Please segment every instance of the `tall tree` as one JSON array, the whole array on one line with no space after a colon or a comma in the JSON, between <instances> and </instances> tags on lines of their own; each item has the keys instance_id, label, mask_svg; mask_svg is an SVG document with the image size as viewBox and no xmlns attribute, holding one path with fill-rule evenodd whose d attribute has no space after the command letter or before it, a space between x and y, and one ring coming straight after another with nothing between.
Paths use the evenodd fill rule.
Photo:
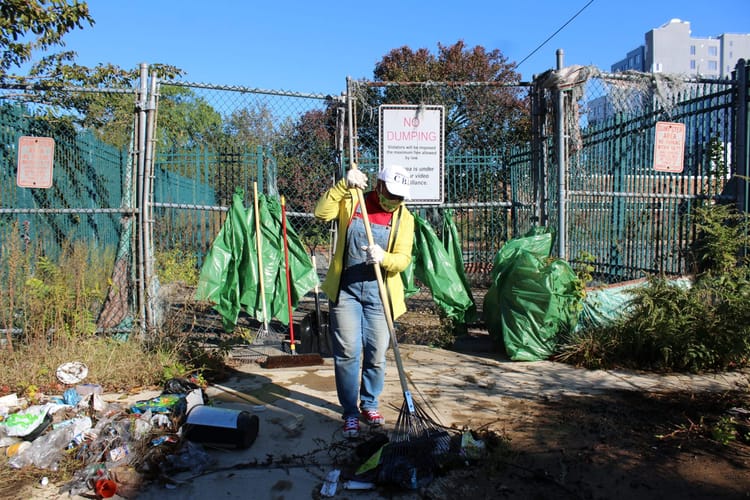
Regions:
<instances>
[{"instance_id":1,"label":"tall tree","mask_svg":"<svg viewBox=\"0 0 750 500\"><path fill-rule=\"evenodd\" d=\"M3 95L24 102L32 102L48 105L43 108L37 108L36 113L56 114L55 119L91 129L96 136L108 143L120 147L126 146L131 137L135 96L131 93L107 92L113 88L135 88L140 76L140 68L128 70L104 62L92 67L78 65L75 61L77 54L72 51L51 52L54 47L65 47L64 36L72 30L93 26L95 22L89 13L87 2L76 0L0 0L0 83L6 87L21 89L20 93ZM170 79L182 75L183 71L171 65L154 64L148 69L162 79ZM14 68L20 69L25 63L32 63L27 75L12 75L8 72ZM102 92L74 91L69 87L99 88Z\"/></svg>"},{"instance_id":2,"label":"tall tree","mask_svg":"<svg viewBox=\"0 0 750 500\"><path fill-rule=\"evenodd\" d=\"M131 139L131 130L133 126L133 115L136 96L133 92L119 93L113 89L127 89L132 90L138 87L140 75L140 68L127 70L108 63L101 63L93 67L79 65L75 62L76 52L66 51L46 56L35 62L30 69L28 76L29 81L23 84L27 88L33 88L34 92L23 95L25 100L46 104L56 109L69 111L64 116L57 119L66 119L90 130L99 138L108 143L120 147L127 145ZM149 71L162 80L170 80L185 73L180 69L170 65L157 63L149 66ZM90 89L100 89L91 93ZM85 89L80 91L75 88Z\"/></svg>"},{"instance_id":3,"label":"tall tree","mask_svg":"<svg viewBox=\"0 0 750 500\"><path fill-rule=\"evenodd\" d=\"M0 60L0 80L4 80L9 70L14 67L19 67L32 59L33 52L38 50L43 51L55 46L64 46L63 36L76 28L83 29L85 24L93 27L94 21L89 12L87 3L76 0L70 2L66 0L1 0L0 5L0 49L2 53Z\"/></svg>"},{"instance_id":4,"label":"tall tree","mask_svg":"<svg viewBox=\"0 0 750 500\"><path fill-rule=\"evenodd\" d=\"M233 111L228 118L225 128L234 147L253 148L262 145L270 144L276 133L276 118L267 103L258 103Z\"/></svg>"},{"instance_id":5,"label":"tall tree","mask_svg":"<svg viewBox=\"0 0 750 500\"><path fill-rule=\"evenodd\" d=\"M331 110L319 110L307 111L294 122L285 123L274 151L279 161L279 191L289 199L290 208L311 213L318 197L310 193L318 194L330 187L337 160L334 141L335 118Z\"/></svg>"},{"instance_id":6,"label":"tall tree","mask_svg":"<svg viewBox=\"0 0 750 500\"><path fill-rule=\"evenodd\" d=\"M406 46L391 50L374 68L374 78L376 82L401 82L407 85L377 87L370 89L366 100L372 108L384 103L395 104L417 104L444 105L446 110L446 151L500 149L507 145L525 141L528 136L529 124L525 92L517 85L521 75L514 70L515 66L497 49L488 52L483 46L467 47L463 40L449 46L438 44L437 55L424 48L413 50ZM370 128L359 132L364 139L375 140L377 130ZM367 118L362 116L362 123L367 123Z\"/></svg>"},{"instance_id":7,"label":"tall tree","mask_svg":"<svg viewBox=\"0 0 750 500\"><path fill-rule=\"evenodd\" d=\"M280 194L286 196L289 212L312 213L319 194L331 186L333 175L337 168L338 158L335 139L336 119L336 107L329 106L324 109L310 110L293 121L289 120L282 125L278 138L275 142L274 151L278 168L278 189ZM324 224L311 223L309 219L298 220L290 219L307 244L312 245L327 241L329 227Z\"/></svg>"}]
</instances>

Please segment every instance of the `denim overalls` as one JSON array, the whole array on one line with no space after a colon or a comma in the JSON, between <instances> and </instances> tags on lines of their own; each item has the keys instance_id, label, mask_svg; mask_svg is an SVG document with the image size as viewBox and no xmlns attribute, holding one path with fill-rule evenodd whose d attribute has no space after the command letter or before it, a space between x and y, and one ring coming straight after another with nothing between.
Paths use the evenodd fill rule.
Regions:
<instances>
[{"instance_id":1,"label":"denim overalls","mask_svg":"<svg viewBox=\"0 0 750 500\"><path fill-rule=\"evenodd\" d=\"M389 343L389 335L374 269L372 264L366 264L366 252L361 248L368 245L363 219L354 216L347 229L347 239L338 300L331 308L331 323L333 335L333 352L337 393L343 409L343 418L358 416L360 410L378 410L378 399L384 385L386 354ZM391 227L370 223L374 242L386 250ZM362 213L358 205L356 214Z\"/></svg>"}]
</instances>

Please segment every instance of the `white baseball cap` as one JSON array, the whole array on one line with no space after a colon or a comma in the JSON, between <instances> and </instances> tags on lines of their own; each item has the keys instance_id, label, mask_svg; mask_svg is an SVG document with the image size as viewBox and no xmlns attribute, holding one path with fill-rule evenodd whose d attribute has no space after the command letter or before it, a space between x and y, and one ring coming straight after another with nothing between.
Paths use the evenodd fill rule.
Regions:
<instances>
[{"instance_id":1,"label":"white baseball cap","mask_svg":"<svg viewBox=\"0 0 750 500\"><path fill-rule=\"evenodd\" d=\"M387 189L392 195L399 196L403 198L409 198L409 192L410 178L409 174L403 166L391 164L387 166L379 172L378 177L379 180L384 181Z\"/></svg>"}]
</instances>

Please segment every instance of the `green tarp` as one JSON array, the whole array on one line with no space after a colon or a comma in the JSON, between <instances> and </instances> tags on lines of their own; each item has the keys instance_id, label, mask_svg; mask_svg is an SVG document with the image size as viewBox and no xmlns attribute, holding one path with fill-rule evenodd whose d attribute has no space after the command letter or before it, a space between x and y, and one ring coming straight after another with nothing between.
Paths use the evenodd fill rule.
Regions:
<instances>
[{"instance_id":1,"label":"green tarp","mask_svg":"<svg viewBox=\"0 0 750 500\"><path fill-rule=\"evenodd\" d=\"M428 222L417 214L414 214L415 230L411 265L401 274L407 298L420 290L415 284L415 278L428 287L436 304L440 307L447 317L463 324L476 320L476 305L471 294L463 269L463 263L456 229L450 211L446 211L443 220L443 240L442 242Z\"/></svg>"},{"instance_id":2,"label":"green tarp","mask_svg":"<svg viewBox=\"0 0 750 500\"><path fill-rule=\"evenodd\" d=\"M202 266L195 299L211 301L222 318L224 329L229 332L234 329L241 309L259 321L269 321L274 318L285 325L289 325L289 317L285 261L281 221L281 205L276 198L258 194L258 206L261 243L259 259L254 208L245 209L243 202L244 191L239 189L235 193L226 221L213 243ZM300 299L318 283L318 275L295 230L287 222L287 241L288 245L292 306L296 307ZM266 318L260 292L259 260L262 261L262 270Z\"/></svg>"},{"instance_id":3,"label":"green tarp","mask_svg":"<svg viewBox=\"0 0 750 500\"><path fill-rule=\"evenodd\" d=\"M559 333L572 330L576 326L580 297L575 291L578 278L568 263L559 259L549 259L552 243L552 235L547 232L510 240L500 249L493 262L492 283L483 302L484 319L491 336L503 343L507 354L514 361L533 361L547 359L555 350Z\"/></svg>"}]
</instances>

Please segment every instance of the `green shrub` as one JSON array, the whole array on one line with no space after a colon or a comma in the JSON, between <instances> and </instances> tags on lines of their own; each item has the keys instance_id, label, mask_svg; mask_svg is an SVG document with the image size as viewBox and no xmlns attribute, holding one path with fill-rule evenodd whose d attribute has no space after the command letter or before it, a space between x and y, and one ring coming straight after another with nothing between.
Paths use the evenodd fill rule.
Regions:
<instances>
[{"instance_id":1,"label":"green shrub","mask_svg":"<svg viewBox=\"0 0 750 500\"><path fill-rule=\"evenodd\" d=\"M196 285L199 277L199 272L197 264L197 257L193 254L188 254L177 248L156 253L156 273L161 283L173 283L180 282L189 286Z\"/></svg>"},{"instance_id":2,"label":"green shrub","mask_svg":"<svg viewBox=\"0 0 750 500\"><path fill-rule=\"evenodd\" d=\"M719 205L706 205L695 210L697 234L691 250L697 273L689 286L663 276L652 276L645 286L631 289L632 297L626 309L627 313L612 325L583 332L575 332L560 343L555 359L592 368L623 366L640 369L697 372L740 368L750 364L750 267L744 251L748 246L748 225L746 219L730 207Z\"/></svg>"}]
</instances>

